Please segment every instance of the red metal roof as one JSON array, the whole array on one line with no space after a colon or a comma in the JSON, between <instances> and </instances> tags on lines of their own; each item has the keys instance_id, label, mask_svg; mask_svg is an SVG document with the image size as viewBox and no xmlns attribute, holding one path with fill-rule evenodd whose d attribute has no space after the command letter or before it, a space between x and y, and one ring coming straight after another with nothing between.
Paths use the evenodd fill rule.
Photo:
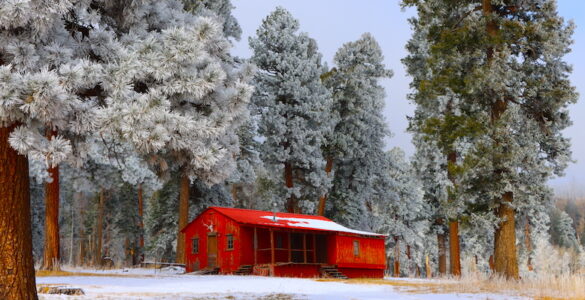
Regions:
<instances>
[{"instance_id":1,"label":"red metal roof","mask_svg":"<svg viewBox=\"0 0 585 300\"><path fill-rule=\"evenodd\" d=\"M239 223L244 224L282 228L299 229L326 231L341 232L362 235L377 236L382 237L386 235L362 231L354 230L334 222L327 218L320 216L299 214L276 212L278 213L256 210L221 207L209 207L208 210L212 209L230 218ZM185 228L191 225L196 219L188 225Z\"/></svg>"}]
</instances>

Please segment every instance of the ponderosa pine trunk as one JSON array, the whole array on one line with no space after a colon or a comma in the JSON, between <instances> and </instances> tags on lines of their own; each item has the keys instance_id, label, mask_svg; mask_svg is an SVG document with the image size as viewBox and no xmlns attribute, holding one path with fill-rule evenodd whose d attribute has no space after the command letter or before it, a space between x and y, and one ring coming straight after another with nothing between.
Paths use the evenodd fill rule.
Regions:
<instances>
[{"instance_id":1,"label":"ponderosa pine trunk","mask_svg":"<svg viewBox=\"0 0 585 300\"><path fill-rule=\"evenodd\" d=\"M185 263L185 239L184 234L180 231L188 224L189 210L189 192L190 180L188 175L186 171L182 171L180 179L179 208L178 229L177 240L176 257L175 259L176 263Z\"/></svg>"},{"instance_id":2,"label":"ponderosa pine trunk","mask_svg":"<svg viewBox=\"0 0 585 300\"><path fill-rule=\"evenodd\" d=\"M47 170L51 178L51 182L44 182L45 212L45 219L43 263L41 267L42 270L60 270L60 246L59 223L59 206L60 202L59 179L59 166L53 166ZM47 129L47 137L50 141L57 133L55 130Z\"/></svg>"},{"instance_id":3,"label":"ponderosa pine trunk","mask_svg":"<svg viewBox=\"0 0 585 300\"><path fill-rule=\"evenodd\" d=\"M430 263L429 255L427 254L426 253L425 260L425 266L426 278L431 278L432 276L432 271Z\"/></svg>"},{"instance_id":4,"label":"ponderosa pine trunk","mask_svg":"<svg viewBox=\"0 0 585 300\"><path fill-rule=\"evenodd\" d=\"M450 267L450 271L451 275L456 276L461 276L460 249L458 216L455 216L455 219L451 219L449 222L449 249ZM455 151L451 151L448 155L448 177L452 183L455 188L457 184L455 174L453 174L455 165L457 164L457 154ZM454 192L449 193L449 197L448 201L452 202L456 201Z\"/></svg>"},{"instance_id":5,"label":"ponderosa pine trunk","mask_svg":"<svg viewBox=\"0 0 585 300\"><path fill-rule=\"evenodd\" d=\"M506 192L500 199L496 199L499 205L495 210L496 214L502 222L496 228L494 238L494 268L495 272L509 279L519 279L519 274L516 248L515 225L515 209L511 206L514 198L512 192ZM503 99L496 99L492 105L491 110L491 120L492 126L496 126L502 115L507 109L507 101ZM493 21L488 21L486 27L486 31L489 37L493 38L497 38L498 32L497 24ZM483 0L482 5L483 13L485 17L491 17L493 10L491 0ZM491 47L487 49L487 63L489 64L493 59L495 49ZM497 135L493 139L495 142L495 149L500 147ZM499 177L502 171L496 166L495 175ZM500 162L494 160L494 165L499 166Z\"/></svg>"},{"instance_id":6,"label":"ponderosa pine trunk","mask_svg":"<svg viewBox=\"0 0 585 300\"><path fill-rule=\"evenodd\" d=\"M319 201L317 215L322 216L324 216L326 203L328 197L328 193L324 193L320 198ZM326 163L326 165L325 170L328 177L329 177L332 170L333 164L333 159L332 157L328 157Z\"/></svg>"},{"instance_id":7,"label":"ponderosa pine trunk","mask_svg":"<svg viewBox=\"0 0 585 300\"><path fill-rule=\"evenodd\" d=\"M494 237L494 266L495 272L509 279L519 279L519 270L517 260L515 228L515 212L514 208L510 206L513 200L513 193L507 191L502 198L502 202L496 210L496 215L502 220L500 224L496 229Z\"/></svg>"},{"instance_id":8,"label":"ponderosa pine trunk","mask_svg":"<svg viewBox=\"0 0 585 300\"><path fill-rule=\"evenodd\" d=\"M139 246L140 252L142 252L144 247L144 228L143 215L144 209L143 211L144 206L143 201L143 191L142 184L139 184L137 193L138 195L138 209L139 225L138 223L139 231Z\"/></svg>"},{"instance_id":9,"label":"ponderosa pine trunk","mask_svg":"<svg viewBox=\"0 0 585 300\"><path fill-rule=\"evenodd\" d=\"M99 193L99 198L97 218L96 227L96 237L95 235L96 242L94 258L94 264L101 265L102 263L102 258L103 236L103 224L105 205L106 198L104 189L102 188Z\"/></svg>"},{"instance_id":10,"label":"ponderosa pine trunk","mask_svg":"<svg viewBox=\"0 0 585 300\"><path fill-rule=\"evenodd\" d=\"M285 186L290 189L294 187L293 176L293 168L291 164L287 162L287 163L284 164L284 172ZM297 201L294 194L291 194L287 200L286 206L287 212L292 213L299 213L299 209Z\"/></svg>"},{"instance_id":11,"label":"ponderosa pine trunk","mask_svg":"<svg viewBox=\"0 0 585 300\"><path fill-rule=\"evenodd\" d=\"M13 300L37 300L35 274L32 252L32 238L30 209L29 174L28 159L24 156L19 154L9 145L8 138L10 134L18 124L7 127L0 127L0 299Z\"/></svg>"},{"instance_id":12,"label":"ponderosa pine trunk","mask_svg":"<svg viewBox=\"0 0 585 300\"><path fill-rule=\"evenodd\" d=\"M527 266L529 270L529 271L533 271L532 259L531 258L532 247L531 234L529 218L527 216L526 218L526 222L524 230L525 240L525 246L528 258L527 262Z\"/></svg>"},{"instance_id":13,"label":"ponderosa pine trunk","mask_svg":"<svg viewBox=\"0 0 585 300\"><path fill-rule=\"evenodd\" d=\"M460 245L458 231L459 233L458 226L459 224L457 220L449 222L449 238L450 260L450 271L451 275L456 276L461 276L460 250Z\"/></svg>"},{"instance_id":14,"label":"ponderosa pine trunk","mask_svg":"<svg viewBox=\"0 0 585 300\"><path fill-rule=\"evenodd\" d=\"M438 252L438 267L439 275L446 275L447 269L446 247L446 237L444 233L439 234L438 232L437 236ZM441 225L443 224L443 220L441 219L437 219L436 223L437 225Z\"/></svg>"},{"instance_id":15,"label":"ponderosa pine trunk","mask_svg":"<svg viewBox=\"0 0 585 300\"><path fill-rule=\"evenodd\" d=\"M399 239L396 235L394 238L395 242L394 255L394 261L393 276L396 277L400 277L400 252Z\"/></svg>"}]
</instances>

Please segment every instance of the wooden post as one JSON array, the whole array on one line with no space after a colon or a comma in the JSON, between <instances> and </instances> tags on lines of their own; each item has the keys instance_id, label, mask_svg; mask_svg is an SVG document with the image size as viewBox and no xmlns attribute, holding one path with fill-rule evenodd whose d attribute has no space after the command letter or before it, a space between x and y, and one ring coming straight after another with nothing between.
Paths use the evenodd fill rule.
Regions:
<instances>
[{"instance_id":1,"label":"wooden post","mask_svg":"<svg viewBox=\"0 0 585 300\"><path fill-rule=\"evenodd\" d=\"M274 239L274 232L271 228L270 230L270 237L271 255L271 264L274 265L275 263L275 256Z\"/></svg>"},{"instance_id":2,"label":"wooden post","mask_svg":"<svg viewBox=\"0 0 585 300\"><path fill-rule=\"evenodd\" d=\"M307 246L306 233L303 233L303 251L304 259L304 263L307 263Z\"/></svg>"},{"instance_id":3,"label":"wooden post","mask_svg":"<svg viewBox=\"0 0 585 300\"><path fill-rule=\"evenodd\" d=\"M313 263L317 263L316 254L316 235L314 234L312 234L313 240L312 238L313 242Z\"/></svg>"},{"instance_id":4,"label":"wooden post","mask_svg":"<svg viewBox=\"0 0 585 300\"><path fill-rule=\"evenodd\" d=\"M254 246L254 265L258 264L257 263L257 252L258 246L257 233L257 229L258 228L254 227Z\"/></svg>"},{"instance_id":5,"label":"wooden post","mask_svg":"<svg viewBox=\"0 0 585 300\"><path fill-rule=\"evenodd\" d=\"M288 262L292 262L292 243L291 234L289 231L288 236Z\"/></svg>"}]
</instances>

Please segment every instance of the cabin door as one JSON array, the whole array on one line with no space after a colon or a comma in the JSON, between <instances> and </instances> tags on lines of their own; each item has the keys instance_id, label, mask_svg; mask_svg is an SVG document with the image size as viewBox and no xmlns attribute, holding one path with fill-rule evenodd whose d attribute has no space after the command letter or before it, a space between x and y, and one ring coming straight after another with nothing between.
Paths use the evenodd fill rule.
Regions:
<instances>
[{"instance_id":1,"label":"cabin door","mask_svg":"<svg viewBox=\"0 0 585 300\"><path fill-rule=\"evenodd\" d=\"M208 261L208 265L207 263L208 268L216 268L217 266L217 255L218 251L217 238L216 232L208 235L207 251Z\"/></svg>"}]
</instances>

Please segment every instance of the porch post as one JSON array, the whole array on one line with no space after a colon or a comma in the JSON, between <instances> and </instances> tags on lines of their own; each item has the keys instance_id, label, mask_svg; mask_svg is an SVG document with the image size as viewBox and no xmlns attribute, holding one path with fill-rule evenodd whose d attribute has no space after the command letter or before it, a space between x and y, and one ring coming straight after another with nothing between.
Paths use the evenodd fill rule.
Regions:
<instances>
[{"instance_id":1,"label":"porch post","mask_svg":"<svg viewBox=\"0 0 585 300\"><path fill-rule=\"evenodd\" d=\"M271 254L271 264L274 265L275 263L275 256L274 239L274 232L271 228L270 230L270 236Z\"/></svg>"},{"instance_id":2,"label":"porch post","mask_svg":"<svg viewBox=\"0 0 585 300\"><path fill-rule=\"evenodd\" d=\"M313 233L312 235L313 245L313 262L316 263L317 263L316 254L316 234Z\"/></svg>"},{"instance_id":3,"label":"porch post","mask_svg":"<svg viewBox=\"0 0 585 300\"><path fill-rule=\"evenodd\" d=\"M304 259L304 263L307 263L307 244L306 233L303 233L303 249Z\"/></svg>"},{"instance_id":4,"label":"porch post","mask_svg":"<svg viewBox=\"0 0 585 300\"><path fill-rule=\"evenodd\" d=\"M258 228L254 227L254 239L253 243L254 253L254 265L258 264L257 263L257 250L258 246L257 233L257 229Z\"/></svg>"},{"instance_id":5,"label":"porch post","mask_svg":"<svg viewBox=\"0 0 585 300\"><path fill-rule=\"evenodd\" d=\"M292 245L291 233L289 231L288 233L288 262L292 262L292 253L291 249Z\"/></svg>"}]
</instances>

